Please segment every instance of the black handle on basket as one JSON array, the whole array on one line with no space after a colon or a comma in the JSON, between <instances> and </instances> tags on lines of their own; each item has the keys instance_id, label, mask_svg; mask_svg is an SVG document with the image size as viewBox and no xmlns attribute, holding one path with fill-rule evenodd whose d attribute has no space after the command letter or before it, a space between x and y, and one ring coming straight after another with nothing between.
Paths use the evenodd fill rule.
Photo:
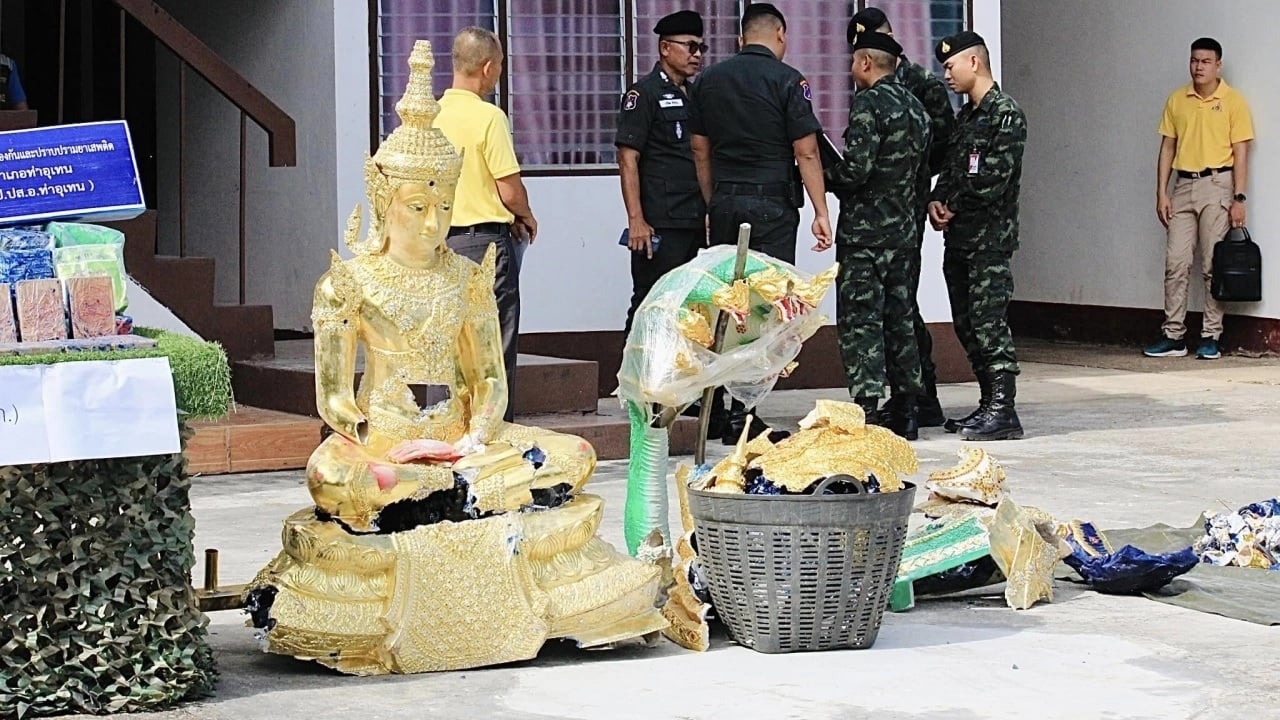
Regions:
<instances>
[{"instance_id":1,"label":"black handle on basket","mask_svg":"<svg viewBox=\"0 0 1280 720\"><path fill-rule=\"evenodd\" d=\"M828 487L836 482L840 482L849 483L856 488L856 491L848 494L864 494L867 492L863 481L851 475L840 474L828 476L820 482L813 492L813 496L821 496Z\"/></svg>"}]
</instances>

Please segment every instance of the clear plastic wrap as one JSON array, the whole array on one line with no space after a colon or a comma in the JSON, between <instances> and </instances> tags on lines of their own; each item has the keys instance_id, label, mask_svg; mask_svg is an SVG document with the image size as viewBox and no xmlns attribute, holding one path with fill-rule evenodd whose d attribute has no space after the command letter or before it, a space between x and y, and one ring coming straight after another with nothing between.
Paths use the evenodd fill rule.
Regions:
<instances>
[{"instance_id":1,"label":"clear plastic wrap","mask_svg":"<svg viewBox=\"0 0 1280 720\"><path fill-rule=\"evenodd\" d=\"M668 465L667 430L654 420L665 409L680 409L698 399L708 387L725 386L730 394L750 407L756 405L790 369L803 344L826 320L814 311L834 281L837 266L812 276L766 255L749 251L742 279L734 282L736 247L724 246L703 251L697 258L661 277L637 310L623 354L618 393L631 418L631 447L624 531L629 551L635 554L641 542L655 530L660 530L664 545L670 546L667 487ZM714 329L719 311L731 314L720 353L713 352Z\"/></svg>"},{"instance_id":2,"label":"clear plastic wrap","mask_svg":"<svg viewBox=\"0 0 1280 720\"><path fill-rule=\"evenodd\" d=\"M123 249L125 238L123 233L112 228L91 224L50 222L45 229L54 238L56 245L52 257L57 277L64 280L74 277L105 275L111 279L115 312L122 312L127 306Z\"/></svg>"},{"instance_id":3,"label":"clear plastic wrap","mask_svg":"<svg viewBox=\"0 0 1280 720\"><path fill-rule=\"evenodd\" d=\"M686 406L699 398L706 387L721 386L749 407L759 403L798 355L802 345L826 320L814 311L835 278L835 267L816 275L803 274L793 266L757 252L749 252L743 281L733 284L735 247L721 246L703 252L691 262L662 276L636 311L619 370L619 396L643 407L655 404L671 407ZM710 349L717 310L726 310L732 315L720 354Z\"/></svg>"}]
</instances>

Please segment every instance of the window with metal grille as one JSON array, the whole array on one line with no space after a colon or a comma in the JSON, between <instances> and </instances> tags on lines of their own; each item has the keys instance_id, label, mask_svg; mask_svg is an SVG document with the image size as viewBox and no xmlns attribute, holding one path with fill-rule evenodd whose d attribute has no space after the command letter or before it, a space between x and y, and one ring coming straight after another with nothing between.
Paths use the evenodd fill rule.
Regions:
<instances>
[{"instance_id":1,"label":"window with metal grille","mask_svg":"<svg viewBox=\"0 0 1280 720\"><path fill-rule=\"evenodd\" d=\"M828 135L837 140L847 125L848 111L854 85L849 68L851 57L845 34L848 21L856 11L870 5L883 9L893 28L895 38L903 47L908 58L941 75L941 68L934 58L933 49L938 41L967 27L967 0L862 0L811 0L789 6L786 10L788 26L788 47L785 61L803 73L811 86L815 112Z\"/></svg>"},{"instance_id":2,"label":"window with metal grille","mask_svg":"<svg viewBox=\"0 0 1280 720\"><path fill-rule=\"evenodd\" d=\"M680 10L694 10L702 15L704 27L704 41L709 47L703 58L703 68L734 55L737 51L737 41L739 34L739 24L745 0L634 0L634 54L635 60L632 76L635 80L648 73L658 59L658 37L652 30L662 17Z\"/></svg>"},{"instance_id":3,"label":"window with metal grille","mask_svg":"<svg viewBox=\"0 0 1280 720\"><path fill-rule=\"evenodd\" d=\"M617 154L613 141L619 99L627 83L627 50L624 43L624 0L523 0L508 3L507 37L504 44L509 54L509 106L517 155L523 167L534 170L568 166L583 168L614 166Z\"/></svg>"},{"instance_id":4,"label":"window with metal grille","mask_svg":"<svg viewBox=\"0 0 1280 720\"><path fill-rule=\"evenodd\" d=\"M815 113L827 134L838 141L848 123L850 99L854 86L850 70L851 57L845 33L848 22L857 9L857 3L852 0L808 0L802 3L791 3L783 9L787 22L787 48L784 62L800 71L809 83Z\"/></svg>"},{"instance_id":5,"label":"window with metal grille","mask_svg":"<svg viewBox=\"0 0 1280 720\"><path fill-rule=\"evenodd\" d=\"M400 123L393 107L403 94L408 78L407 60L415 41L421 39L431 41L435 64L433 75L433 89L438 97L452 83L452 68L451 51L453 38L463 27L478 26L493 30L496 26L498 0L377 0L376 49L379 79L377 104L378 136L384 138Z\"/></svg>"},{"instance_id":6,"label":"window with metal grille","mask_svg":"<svg viewBox=\"0 0 1280 720\"><path fill-rule=\"evenodd\" d=\"M911 60L932 70L941 77L942 67L934 58L934 48L942 38L959 32L967 27L967 0L874 0L874 5L884 11L893 26L895 38L903 47L905 53ZM860 4L866 6L867 2L863 0Z\"/></svg>"},{"instance_id":7,"label":"window with metal grille","mask_svg":"<svg viewBox=\"0 0 1280 720\"><path fill-rule=\"evenodd\" d=\"M524 169L536 171L611 169L617 161L612 142L620 94L631 81L648 72L657 58L657 39L651 29L662 16L680 9L695 9L703 15L708 51L704 66L736 53L740 14L749 0L450 0L375 0L377 11L378 96L376 113L381 138L399 123L393 109L407 82L406 59L416 38L431 40L436 60L433 76L437 96L452 83L450 50L453 36L462 28L473 24L498 31L507 55L507 72L495 98L511 117L517 154ZM848 66L849 52L844 33L847 21L868 0L808 0L783 6L788 19L788 50L785 61L805 74L813 90L814 109L827 132L835 139L844 131L853 85ZM967 27L967 0L872 0L887 14L908 57L941 73L931 51L938 39Z\"/></svg>"}]
</instances>

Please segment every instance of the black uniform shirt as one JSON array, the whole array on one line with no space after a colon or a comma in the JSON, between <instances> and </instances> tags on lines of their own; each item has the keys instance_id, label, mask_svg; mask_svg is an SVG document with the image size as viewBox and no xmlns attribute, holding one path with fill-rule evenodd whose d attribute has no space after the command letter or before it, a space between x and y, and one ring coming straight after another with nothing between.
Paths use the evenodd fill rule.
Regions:
<instances>
[{"instance_id":1,"label":"black uniform shirt","mask_svg":"<svg viewBox=\"0 0 1280 720\"><path fill-rule=\"evenodd\" d=\"M690 101L657 64L653 71L632 85L623 96L618 122L615 145L638 150L641 203L646 222L656 228L703 228L706 209L699 189L690 144Z\"/></svg>"},{"instance_id":2,"label":"black uniform shirt","mask_svg":"<svg viewBox=\"0 0 1280 720\"><path fill-rule=\"evenodd\" d=\"M693 132L709 138L712 150L712 166L714 181L763 184L793 182L795 162L792 142L822 130L813 110L809 84L800 72L778 60L769 49L752 43L743 47L736 55L705 70L693 90Z\"/></svg>"}]
</instances>

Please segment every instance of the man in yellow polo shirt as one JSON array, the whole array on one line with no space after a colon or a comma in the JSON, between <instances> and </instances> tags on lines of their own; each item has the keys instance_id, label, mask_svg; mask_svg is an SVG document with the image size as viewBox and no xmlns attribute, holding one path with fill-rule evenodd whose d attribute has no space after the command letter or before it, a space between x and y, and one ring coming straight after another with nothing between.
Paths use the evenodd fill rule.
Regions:
<instances>
[{"instance_id":1,"label":"man in yellow polo shirt","mask_svg":"<svg viewBox=\"0 0 1280 720\"><path fill-rule=\"evenodd\" d=\"M503 52L497 35L480 27L467 27L458 33L452 47L453 71L452 87L445 91L439 102L441 110L434 123L462 155L463 163L455 198L448 244L452 250L480 263L490 243L496 245L495 293L502 332L508 391L506 421L512 421L520 311L519 276L524 248L533 243L538 230L521 177L507 117L500 108L482 99L495 90L501 72Z\"/></svg>"},{"instance_id":2,"label":"man in yellow polo shirt","mask_svg":"<svg viewBox=\"0 0 1280 720\"><path fill-rule=\"evenodd\" d=\"M1221 355L1220 343L1224 307L1210 295L1213 249L1231 227L1244 227L1249 143L1254 137L1249 109L1242 95L1220 78L1222 46L1213 38L1200 38L1192 43L1190 64L1191 84L1174 91L1167 99L1159 129L1162 139L1158 161L1156 212L1160 221L1167 228L1167 254L1164 286L1165 316L1161 339L1143 350L1150 357L1186 356L1185 319L1192 256L1198 248L1205 287L1205 306L1200 342L1196 355L1200 359L1218 359ZM1172 197L1168 193L1170 177L1176 171Z\"/></svg>"}]
</instances>

